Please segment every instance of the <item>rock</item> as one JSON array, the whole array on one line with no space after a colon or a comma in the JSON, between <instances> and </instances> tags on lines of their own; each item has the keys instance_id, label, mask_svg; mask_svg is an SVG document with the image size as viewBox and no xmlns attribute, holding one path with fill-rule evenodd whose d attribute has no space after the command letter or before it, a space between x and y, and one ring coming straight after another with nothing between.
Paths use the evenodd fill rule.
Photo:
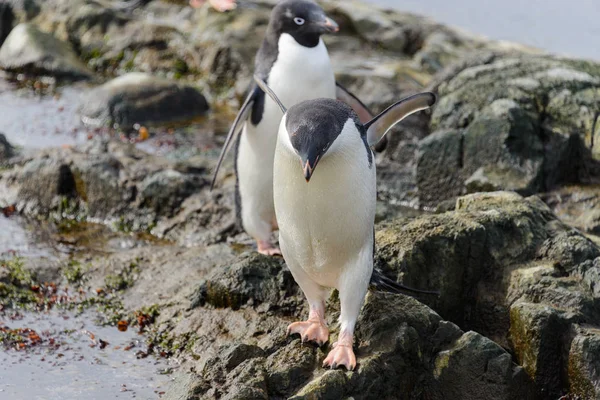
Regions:
<instances>
[{"instance_id":1,"label":"rock","mask_svg":"<svg viewBox=\"0 0 600 400\"><path fill-rule=\"evenodd\" d=\"M222 352L221 358L224 360L226 371L230 371L234 369L243 362L247 360L259 357L265 357L265 353L260 347L252 345L241 344L239 345L235 345L228 349Z\"/></svg>"},{"instance_id":2,"label":"rock","mask_svg":"<svg viewBox=\"0 0 600 400\"><path fill-rule=\"evenodd\" d=\"M475 332L471 331L461 336L450 349L440 352L434 360L435 369L433 373L436 386L433 390L434 394L431 398L490 399L500 399L533 398L534 394L525 371L520 367L515 366L510 355L497 344Z\"/></svg>"},{"instance_id":3,"label":"rock","mask_svg":"<svg viewBox=\"0 0 600 400\"><path fill-rule=\"evenodd\" d=\"M2 165L10 158L14 155L14 149L11 144L7 141L6 137L4 134L0 133L0 165Z\"/></svg>"},{"instance_id":4,"label":"rock","mask_svg":"<svg viewBox=\"0 0 600 400\"><path fill-rule=\"evenodd\" d=\"M17 165L5 172L0 172L0 176L5 175L8 189L17 193L17 208L26 215L45 218L50 216L54 219L75 218L81 221L88 219L106 223L119 230L132 231L149 230L159 222L175 216L184 201L193 196L210 197L207 189L208 173L204 168L196 168L183 162L170 162L151 156L122 143L97 141L71 149L48 149L34 155L21 165ZM205 223L201 226L204 231L213 229L216 224L222 223L220 218L215 217L215 224ZM224 220L230 220L234 210L227 208L221 212ZM178 231L173 227L173 236ZM209 238L221 237L215 234ZM206 243L210 241L207 235Z\"/></svg>"},{"instance_id":5,"label":"rock","mask_svg":"<svg viewBox=\"0 0 600 400\"><path fill-rule=\"evenodd\" d=\"M570 384L570 393L584 399L600 399L600 332L597 328L585 327L581 327L572 342L569 352L569 364L568 373Z\"/></svg>"},{"instance_id":6,"label":"rock","mask_svg":"<svg viewBox=\"0 0 600 400\"><path fill-rule=\"evenodd\" d=\"M568 325L566 320L562 317L560 312L546 305L527 303L515 303L511 308L511 322L510 333L513 346L518 361L532 378L535 382L542 397L547 398L558 398L563 394L562 390L566 385L564 378L558 371L567 364L562 358L562 345L566 338Z\"/></svg>"},{"instance_id":7,"label":"rock","mask_svg":"<svg viewBox=\"0 0 600 400\"><path fill-rule=\"evenodd\" d=\"M267 385L271 396L286 396L294 392L292 390L297 388L307 381L311 376L314 370L318 365L317 353L319 349L309 346L301 346L301 341L297 338L291 344L280 349L268 357L266 364L267 374Z\"/></svg>"},{"instance_id":8,"label":"rock","mask_svg":"<svg viewBox=\"0 0 600 400\"><path fill-rule=\"evenodd\" d=\"M150 208L160 216L165 215L172 216L184 200L190 196L208 185L208 181L199 176L190 174L186 174L173 170L162 170L153 175L149 176L141 182L140 189L140 198L141 206Z\"/></svg>"},{"instance_id":9,"label":"rock","mask_svg":"<svg viewBox=\"0 0 600 400\"><path fill-rule=\"evenodd\" d=\"M244 255L237 263L216 270L201 283L192 301L192 307L202 306L208 304L218 308L227 307L236 310L248 303L257 306L264 303L268 307L274 309L284 309L298 304L298 299L292 298L299 295L299 290L289 271L284 267L281 259L274 258L253 253Z\"/></svg>"},{"instance_id":10,"label":"rock","mask_svg":"<svg viewBox=\"0 0 600 400\"><path fill-rule=\"evenodd\" d=\"M436 160L451 156L452 162L441 176L434 162L423 161L416 165L421 202L431 206L465 192L497 190L514 190L526 195L548 190L560 184L581 182L587 176L600 172L593 154L593 128L596 116L600 109L592 99L600 92L600 68L594 63L578 63L546 56L509 54L490 56L468 63L446 74L439 85L439 101L432 115L431 128L441 132L421 143L422 159ZM455 130L462 140L453 146L449 155L443 145L448 130ZM460 181L451 187L443 186L449 178ZM440 184L443 190L434 189Z\"/></svg>"},{"instance_id":11,"label":"rock","mask_svg":"<svg viewBox=\"0 0 600 400\"><path fill-rule=\"evenodd\" d=\"M417 157L417 183L419 190L419 198L421 202L428 204L436 201L440 192L445 193L450 197L455 197L461 194L463 190L462 185L463 180L461 176L462 160L462 149L464 137L461 131L453 130L440 130L430 135L426 138L419 142Z\"/></svg>"},{"instance_id":12,"label":"rock","mask_svg":"<svg viewBox=\"0 0 600 400\"><path fill-rule=\"evenodd\" d=\"M0 5L0 48L9 34L13 27L14 19L14 15L11 3L3 2Z\"/></svg>"},{"instance_id":13,"label":"rock","mask_svg":"<svg viewBox=\"0 0 600 400\"><path fill-rule=\"evenodd\" d=\"M23 212L31 215L46 214L53 210L57 210L63 207L63 199L70 199L75 197L76 193L76 184L72 171L67 164L55 159L45 158L32 160L23 166L20 176L21 185L18 192L19 204L16 206Z\"/></svg>"},{"instance_id":14,"label":"rock","mask_svg":"<svg viewBox=\"0 0 600 400\"><path fill-rule=\"evenodd\" d=\"M600 323L600 305L593 281L599 276L600 248L583 235L559 222L547 207L536 197L522 198L515 193L496 192L468 195L457 199L455 211L409 219L402 218L379 224L375 238L379 247L375 257L376 265L408 286L441 290L440 300L423 299L445 318L465 328L478 331L506 347L511 347L527 373L535 381L537 394L544 397L559 397L567 392L569 385L568 377L555 373L566 368L568 361L562 351L569 342L569 331L574 324Z\"/></svg>"},{"instance_id":15,"label":"rock","mask_svg":"<svg viewBox=\"0 0 600 400\"><path fill-rule=\"evenodd\" d=\"M209 109L205 97L193 87L141 73L130 73L115 79L103 85L89 91L82 99L81 111L82 119L85 123L98 126L115 124L125 129L129 129L135 124L163 124L192 119L202 115Z\"/></svg>"},{"instance_id":16,"label":"rock","mask_svg":"<svg viewBox=\"0 0 600 400\"><path fill-rule=\"evenodd\" d=\"M79 60L69 44L61 41L49 34L41 31L34 25L29 23L23 23L16 26L11 32L0 49L0 68L12 72L23 72L38 75L50 75L58 78L77 79L86 79L91 78L92 74Z\"/></svg>"},{"instance_id":17,"label":"rock","mask_svg":"<svg viewBox=\"0 0 600 400\"><path fill-rule=\"evenodd\" d=\"M541 197L556 214L563 221L583 231L597 235L600 235L600 216L597 211L600 207L600 189L596 186L567 186L554 191L542 194Z\"/></svg>"}]
</instances>

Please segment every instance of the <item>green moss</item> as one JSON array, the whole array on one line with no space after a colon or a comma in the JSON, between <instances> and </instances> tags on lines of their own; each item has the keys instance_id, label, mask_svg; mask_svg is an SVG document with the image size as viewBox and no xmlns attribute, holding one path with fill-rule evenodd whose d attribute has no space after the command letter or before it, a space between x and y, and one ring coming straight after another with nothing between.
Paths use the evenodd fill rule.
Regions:
<instances>
[{"instance_id":1,"label":"green moss","mask_svg":"<svg viewBox=\"0 0 600 400\"><path fill-rule=\"evenodd\" d=\"M2 308L25 309L33 308L37 303L38 299L34 292L27 288L23 288L10 284L0 282L0 305Z\"/></svg>"},{"instance_id":2,"label":"green moss","mask_svg":"<svg viewBox=\"0 0 600 400\"><path fill-rule=\"evenodd\" d=\"M28 286L33 284L34 280L33 276L31 272L24 268L24 260L20 257L15 257L10 260L0 260L0 267L8 271L8 279L11 284L18 286Z\"/></svg>"},{"instance_id":3,"label":"green moss","mask_svg":"<svg viewBox=\"0 0 600 400\"><path fill-rule=\"evenodd\" d=\"M85 268L77 261L72 260L62 269L62 273L66 280L71 284L81 283L84 279Z\"/></svg>"},{"instance_id":4,"label":"green moss","mask_svg":"<svg viewBox=\"0 0 600 400\"><path fill-rule=\"evenodd\" d=\"M581 348L574 349L572 348L569 355L568 366L568 371L569 389L570 393L580 396L583 399L593 399L595 395L594 385L590 381L583 370L584 360L581 352Z\"/></svg>"},{"instance_id":5,"label":"green moss","mask_svg":"<svg viewBox=\"0 0 600 400\"><path fill-rule=\"evenodd\" d=\"M176 59L173 66L174 76L175 79L179 79L190 72L190 70L188 64L182 59Z\"/></svg>"},{"instance_id":6,"label":"green moss","mask_svg":"<svg viewBox=\"0 0 600 400\"><path fill-rule=\"evenodd\" d=\"M105 284L106 288L110 291L121 291L126 289L132 286L139 272L139 268L137 262L132 262L121 270L118 274L114 275L109 275L105 277Z\"/></svg>"},{"instance_id":7,"label":"green moss","mask_svg":"<svg viewBox=\"0 0 600 400\"><path fill-rule=\"evenodd\" d=\"M517 357L519 364L523 367L530 377L535 378L537 362L537 356L534 351L534 347L532 344L538 342L537 332L529 326L522 316L519 308L513 307L510 311L510 335L514 351Z\"/></svg>"}]
</instances>

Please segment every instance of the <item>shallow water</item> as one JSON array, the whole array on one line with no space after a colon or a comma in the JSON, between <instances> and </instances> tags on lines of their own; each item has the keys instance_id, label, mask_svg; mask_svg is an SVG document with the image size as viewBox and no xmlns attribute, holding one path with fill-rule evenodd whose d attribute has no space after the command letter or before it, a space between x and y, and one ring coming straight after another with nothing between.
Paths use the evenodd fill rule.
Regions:
<instances>
[{"instance_id":1,"label":"shallow water","mask_svg":"<svg viewBox=\"0 0 600 400\"><path fill-rule=\"evenodd\" d=\"M82 90L78 87L67 87L59 91L57 95L51 95L39 96L28 90L14 91L15 87L5 83L4 87L0 86L0 132L4 133L11 144L17 147L38 149L49 147L56 147L81 143L87 140L87 133L76 112Z\"/></svg>"},{"instance_id":2,"label":"shallow water","mask_svg":"<svg viewBox=\"0 0 600 400\"><path fill-rule=\"evenodd\" d=\"M437 21L448 24L495 39L512 41L525 44L563 55L600 60L600 2L596 0L501 0L457 0L453 1L443 0L366 0L370 2L404 11L430 16Z\"/></svg>"},{"instance_id":3,"label":"shallow water","mask_svg":"<svg viewBox=\"0 0 600 400\"><path fill-rule=\"evenodd\" d=\"M71 312L59 311L51 311L46 313L25 314L14 319L6 313L0 316L0 327L7 326L12 329L21 328L33 328L41 338L41 343L24 350L8 349L0 349L0 398L15 400L59 400L154 399L158 399L168 386L171 380L169 375L170 367L166 360L149 356L145 358L137 358L136 353L144 351L143 338L134 328L121 333L116 327L105 327L94 325L91 313L78 316ZM101 341L109 343L104 346Z\"/></svg>"}]
</instances>

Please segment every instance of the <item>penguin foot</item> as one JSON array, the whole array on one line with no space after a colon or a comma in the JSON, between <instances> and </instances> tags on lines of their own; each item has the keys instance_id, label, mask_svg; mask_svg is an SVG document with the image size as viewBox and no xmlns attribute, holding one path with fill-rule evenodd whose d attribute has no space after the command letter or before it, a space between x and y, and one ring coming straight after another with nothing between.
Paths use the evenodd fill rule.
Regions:
<instances>
[{"instance_id":1,"label":"penguin foot","mask_svg":"<svg viewBox=\"0 0 600 400\"><path fill-rule=\"evenodd\" d=\"M324 322L325 321L313 321L309 320L307 321L299 322L295 322L289 325L287 329L287 335L296 333L300 334L303 343L311 341L316 343L321 346L327 342L329 337L329 333L328 328Z\"/></svg>"},{"instance_id":2,"label":"penguin foot","mask_svg":"<svg viewBox=\"0 0 600 400\"><path fill-rule=\"evenodd\" d=\"M223 12L235 9L237 7L236 0L208 0L211 6L216 10L220 12ZM190 0L190 5L195 8L201 7L206 0Z\"/></svg>"},{"instance_id":3,"label":"penguin foot","mask_svg":"<svg viewBox=\"0 0 600 400\"><path fill-rule=\"evenodd\" d=\"M261 254L271 256L277 256L275 255L281 256L282 254L280 249L274 246L270 243L265 241L259 241L257 242L258 252Z\"/></svg>"},{"instance_id":4,"label":"penguin foot","mask_svg":"<svg viewBox=\"0 0 600 400\"><path fill-rule=\"evenodd\" d=\"M349 371L355 370L356 364L356 358L351 345L336 343L332 346L335 347L330 351L328 355L325 359L323 363L323 368L329 367L333 369L343 366Z\"/></svg>"}]
</instances>

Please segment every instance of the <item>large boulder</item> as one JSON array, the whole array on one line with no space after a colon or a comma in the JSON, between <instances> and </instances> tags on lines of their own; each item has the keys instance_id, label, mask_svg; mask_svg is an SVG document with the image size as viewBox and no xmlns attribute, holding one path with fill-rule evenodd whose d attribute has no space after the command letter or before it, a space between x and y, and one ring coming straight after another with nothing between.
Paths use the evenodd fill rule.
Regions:
<instances>
[{"instance_id":1,"label":"large boulder","mask_svg":"<svg viewBox=\"0 0 600 400\"><path fill-rule=\"evenodd\" d=\"M381 223L376 233L377 244L376 265L408 286L441 290L440 299L423 299L443 317L458 324L465 329L472 329L511 349L536 386L538 394L544 398L555 398L565 394L573 383L570 376L555 371L566 371L569 364L566 354L571 338L570 331L578 324L600 325L600 301L596 280L600 271L600 248L580 233L558 221L549 208L537 197L524 198L510 191L467 195L457 199L455 211L411 219L403 218ZM586 367L586 379L594 380L593 370Z\"/></svg>"},{"instance_id":2,"label":"large boulder","mask_svg":"<svg viewBox=\"0 0 600 400\"><path fill-rule=\"evenodd\" d=\"M597 120L600 109L597 97L600 93L600 65L590 62L580 62L545 56L532 56L517 53L474 58L442 75L434 85L439 90L439 101L432 115L431 128L434 133L419 144L419 154L416 169L419 197L423 205L433 205L461 194L480 191L513 190L523 194L532 194L551 189L560 184L579 182L599 173L597 141Z\"/></svg>"},{"instance_id":3,"label":"large boulder","mask_svg":"<svg viewBox=\"0 0 600 400\"><path fill-rule=\"evenodd\" d=\"M206 100L202 94L194 87L142 73L130 73L112 80L101 86L91 89L82 99L81 111L82 119L87 124L98 126L115 124L125 129L129 129L135 124L162 124L188 120L204 115L209 108Z\"/></svg>"},{"instance_id":4,"label":"large boulder","mask_svg":"<svg viewBox=\"0 0 600 400\"><path fill-rule=\"evenodd\" d=\"M490 340L474 332L464 332L455 325L443 320L432 310L413 299L403 296L370 293L357 324L358 368L353 372L327 370L320 367L328 350L302 345L299 339L277 338L284 333L280 329L270 334L276 337L274 346L263 340L260 347L251 344L233 345L219 348L216 354L200 362L195 374L177 378L187 383L184 390L177 388L166 394L166 399L207 399L217 397L231 399L260 398L289 398L298 399L354 397L363 399L396 398L400 392L407 398L445 399L451 393L455 398L474 399L482 398L497 399L532 398L533 387L529 378L523 369L513 363L510 354Z\"/></svg>"},{"instance_id":5,"label":"large boulder","mask_svg":"<svg viewBox=\"0 0 600 400\"><path fill-rule=\"evenodd\" d=\"M47 33L41 31L34 25L30 23L23 23L16 26L7 37L0 49L0 68L12 72L24 72L36 75L48 75L60 78L75 79L84 79L91 78L92 74L87 68L77 57L70 44L62 41Z\"/></svg>"}]
</instances>

